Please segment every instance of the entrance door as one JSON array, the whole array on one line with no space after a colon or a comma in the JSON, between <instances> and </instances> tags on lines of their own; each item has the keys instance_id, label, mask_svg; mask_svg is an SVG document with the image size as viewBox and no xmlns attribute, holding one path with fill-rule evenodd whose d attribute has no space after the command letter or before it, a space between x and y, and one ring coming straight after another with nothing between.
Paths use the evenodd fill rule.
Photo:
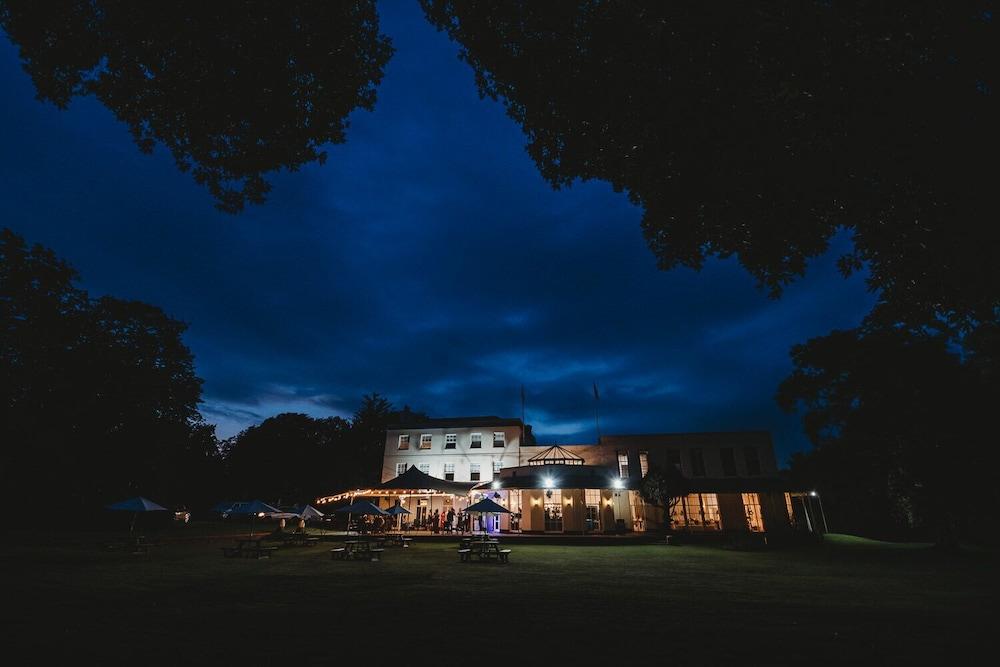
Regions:
<instances>
[{"instance_id":1,"label":"entrance door","mask_svg":"<svg viewBox=\"0 0 1000 667\"><path fill-rule=\"evenodd\" d=\"M598 505L587 505L586 508L584 528L586 533L600 532L600 509Z\"/></svg>"},{"instance_id":2,"label":"entrance door","mask_svg":"<svg viewBox=\"0 0 1000 667\"><path fill-rule=\"evenodd\" d=\"M563 528L561 490L553 490L546 490L544 508L544 523L546 532L562 532Z\"/></svg>"}]
</instances>

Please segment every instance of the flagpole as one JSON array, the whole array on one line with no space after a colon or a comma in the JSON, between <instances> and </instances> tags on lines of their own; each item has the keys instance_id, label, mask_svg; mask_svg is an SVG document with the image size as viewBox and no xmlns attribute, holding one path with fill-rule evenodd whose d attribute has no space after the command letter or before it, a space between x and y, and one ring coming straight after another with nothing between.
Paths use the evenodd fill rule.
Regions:
<instances>
[{"instance_id":1,"label":"flagpole","mask_svg":"<svg viewBox=\"0 0 1000 667\"><path fill-rule=\"evenodd\" d=\"M595 380L593 387L595 402L595 423L597 435L597 443L600 444L601 434L600 430L599 415L599 401L600 399L599 394L598 387Z\"/></svg>"}]
</instances>

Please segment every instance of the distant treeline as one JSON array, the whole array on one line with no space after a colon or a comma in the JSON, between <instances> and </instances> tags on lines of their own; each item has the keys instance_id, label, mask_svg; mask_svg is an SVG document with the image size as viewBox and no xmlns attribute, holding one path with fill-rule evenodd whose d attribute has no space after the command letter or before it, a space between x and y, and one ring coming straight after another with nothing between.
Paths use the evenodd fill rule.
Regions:
<instances>
[{"instance_id":1,"label":"distant treeline","mask_svg":"<svg viewBox=\"0 0 1000 667\"><path fill-rule=\"evenodd\" d=\"M142 494L166 505L205 508L223 498L259 498L275 503L304 502L333 491L379 481L383 434L389 420L406 417L377 394L366 396L351 419L334 418L316 419L300 414L281 414L222 442L198 410L203 382L195 375L193 355L181 339L186 326L152 305L106 297L95 299L75 285L77 273L50 250L37 245L29 247L22 238L5 228L0 234L0 470L3 495L11 507L64 510L64 516L87 516L106 502Z\"/></svg>"}]
</instances>

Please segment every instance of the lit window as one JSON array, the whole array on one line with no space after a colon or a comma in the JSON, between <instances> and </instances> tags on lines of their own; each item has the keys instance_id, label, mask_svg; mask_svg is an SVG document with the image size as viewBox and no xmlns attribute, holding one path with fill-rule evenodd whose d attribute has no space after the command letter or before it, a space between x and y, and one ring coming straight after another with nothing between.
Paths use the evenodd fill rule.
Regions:
<instances>
[{"instance_id":1,"label":"lit window","mask_svg":"<svg viewBox=\"0 0 1000 667\"><path fill-rule=\"evenodd\" d=\"M639 454L640 469L641 473L641 477L645 478L647 476L649 468L648 461L648 452L644 451L640 451Z\"/></svg>"},{"instance_id":2,"label":"lit window","mask_svg":"<svg viewBox=\"0 0 1000 667\"><path fill-rule=\"evenodd\" d=\"M761 475L761 467L757 448L752 446L744 447L744 452L748 475Z\"/></svg>"},{"instance_id":3,"label":"lit window","mask_svg":"<svg viewBox=\"0 0 1000 667\"><path fill-rule=\"evenodd\" d=\"M737 476L737 472L734 449L729 447L719 449L722 466L724 476Z\"/></svg>"},{"instance_id":4,"label":"lit window","mask_svg":"<svg viewBox=\"0 0 1000 667\"><path fill-rule=\"evenodd\" d=\"M482 444L482 433L472 433L471 436L470 448L481 448Z\"/></svg>"},{"instance_id":5,"label":"lit window","mask_svg":"<svg viewBox=\"0 0 1000 667\"><path fill-rule=\"evenodd\" d=\"M408 465L407 463L396 463L396 474L397 476L401 475L407 471Z\"/></svg>"},{"instance_id":6,"label":"lit window","mask_svg":"<svg viewBox=\"0 0 1000 667\"><path fill-rule=\"evenodd\" d=\"M502 462L500 461L494 461L493 464L493 473L497 473L501 470L502 466Z\"/></svg>"},{"instance_id":7,"label":"lit window","mask_svg":"<svg viewBox=\"0 0 1000 667\"><path fill-rule=\"evenodd\" d=\"M493 432L493 447L505 447L505 432Z\"/></svg>"},{"instance_id":8,"label":"lit window","mask_svg":"<svg viewBox=\"0 0 1000 667\"><path fill-rule=\"evenodd\" d=\"M617 456L619 469L619 476L624 479L629 477L629 465L627 452L618 452Z\"/></svg>"},{"instance_id":9,"label":"lit window","mask_svg":"<svg viewBox=\"0 0 1000 667\"><path fill-rule=\"evenodd\" d=\"M706 473L703 454L702 450L698 448L694 448L689 451L689 455L691 460L692 475L698 477L704 477Z\"/></svg>"},{"instance_id":10,"label":"lit window","mask_svg":"<svg viewBox=\"0 0 1000 667\"><path fill-rule=\"evenodd\" d=\"M470 465L470 481L480 481L480 464L474 463Z\"/></svg>"},{"instance_id":11,"label":"lit window","mask_svg":"<svg viewBox=\"0 0 1000 667\"><path fill-rule=\"evenodd\" d=\"M418 469L422 472L426 474L430 474L430 464L428 463L420 463L422 464L418 464Z\"/></svg>"},{"instance_id":12,"label":"lit window","mask_svg":"<svg viewBox=\"0 0 1000 667\"><path fill-rule=\"evenodd\" d=\"M455 449L457 444L457 434L446 434L445 439L445 449Z\"/></svg>"},{"instance_id":13,"label":"lit window","mask_svg":"<svg viewBox=\"0 0 1000 667\"><path fill-rule=\"evenodd\" d=\"M398 450L405 450L409 449L410 436L407 434L400 434L398 442Z\"/></svg>"},{"instance_id":14,"label":"lit window","mask_svg":"<svg viewBox=\"0 0 1000 667\"><path fill-rule=\"evenodd\" d=\"M764 520L763 520L759 495L755 493L743 493L742 498L746 517L749 530L753 532L764 532Z\"/></svg>"},{"instance_id":15,"label":"lit window","mask_svg":"<svg viewBox=\"0 0 1000 667\"><path fill-rule=\"evenodd\" d=\"M420 440L419 449L423 450L430 449L432 444L432 435L428 434L422 434Z\"/></svg>"},{"instance_id":16,"label":"lit window","mask_svg":"<svg viewBox=\"0 0 1000 667\"><path fill-rule=\"evenodd\" d=\"M455 463L444 463L444 479L451 481L453 481L455 477Z\"/></svg>"}]
</instances>

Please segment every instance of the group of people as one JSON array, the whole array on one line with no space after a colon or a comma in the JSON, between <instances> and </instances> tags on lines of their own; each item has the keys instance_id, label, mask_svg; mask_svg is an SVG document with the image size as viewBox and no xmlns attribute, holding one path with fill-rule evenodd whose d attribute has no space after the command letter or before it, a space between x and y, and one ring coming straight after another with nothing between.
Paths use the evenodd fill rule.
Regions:
<instances>
[{"instance_id":1,"label":"group of people","mask_svg":"<svg viewBox=\"0 0 1000 667\"><path fill-rule=\"evenodd\" d=\"M436 533L441 532L455 532L453 531L466 532L469 528L469 515L463 512L456 513L454 508L450 508L445 512L435 509L433 513L429 512L422 517L418 517L414 524L414 528L421 528L429 530Z\"/></svg>"}]
</instances>

